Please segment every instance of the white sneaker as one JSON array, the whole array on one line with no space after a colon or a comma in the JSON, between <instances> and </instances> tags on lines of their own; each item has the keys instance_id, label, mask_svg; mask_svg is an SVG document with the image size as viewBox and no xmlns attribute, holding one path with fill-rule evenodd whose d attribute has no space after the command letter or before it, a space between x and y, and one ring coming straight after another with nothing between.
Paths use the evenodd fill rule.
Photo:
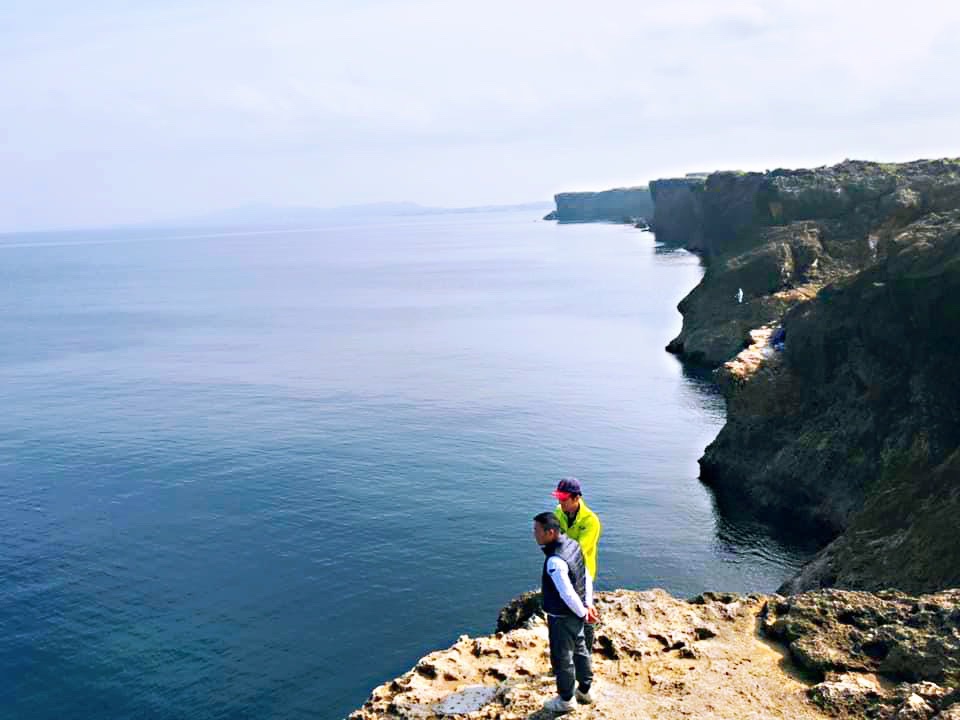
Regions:
<instances>
[{"instance_id":1,"label":"white sneaker","mask_svg":"<svg viewBox=\"0 0 960 720\"><path fill-rule=\"evenodd\" d=\"M585 692L581 692L578 688L575 694L575 696L577 703L585 705L593 703L593 698L589 691Z\"/></svg>"},{"instance_id":2,"label":"white sneaker","mask_svg":"<svg viewBox=\"0 0 960 720\"><path fill-rule=\"evenodd\" d=\"M544 710L555 714L564 714L572 711L575 707L572 701L565 700L559 696L557 696L543 703Z\"/></svg>"}]
</instances>

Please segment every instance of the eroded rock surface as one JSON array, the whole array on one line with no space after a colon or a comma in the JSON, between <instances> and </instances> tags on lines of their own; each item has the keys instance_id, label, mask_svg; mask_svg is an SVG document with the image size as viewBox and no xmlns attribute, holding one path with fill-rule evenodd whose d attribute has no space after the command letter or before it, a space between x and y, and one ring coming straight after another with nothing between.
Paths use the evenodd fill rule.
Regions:
<instances>
[{"instance_id":1,"label":"eroded rock surface","mask_svg":"<svg viewBox=\"0 0 960 720\"><path fill-rule=\"evenodd\" d=\"M801 720L830 717L907 718L948 720L960 707L956 685L960 656L956 644L958 591L918 599L898 594L877 595L821 591L790 598L708 593L684 602L660 590L641 592L621 590L597 595L601 618L594 650L595 704L578 707L573 716L585 718L638 719L722 718L732 720L778 718ZM510 720L553 717L541 710L542 702L555 694L554 678L550 675L546 628L540 613L527 614L537 596L531 593L511 603L499 619L513 618L517 625L480 639L463 636L451 647L426 656L408 673L375 689L367 702L350 716L352 720L459 717Z\"/></svg>"},{"instance_id":2,"label":"eroded rock surface","mask_svg":"<svg viewBox=\"0 0 960 720\"><path fill-rule=\"evenodd\" d=\"M885 255L871 267L821 290L816 297L793 308L782 320L788 332L785 352L734 376L729 365L721 373L728 401L728 422L701 458L701 477L716 488L722 502L740 502L771 518L783 518L825 538L843 534L783 589L788 592L827 586L869 589L892 587L919 593L960 584L960 534L955 531L960 505L960 295L960 210L930 215L903 228L886 241Z\"/></svg>"},{"instance_id":3,"label":"eroded rock surface","mask_svg":"<svg viewBox=\"0 0 960 720\"><path fill-rule=\"evenodd\" d=\"M759 173L715 173L704 179L653 182L657 234L704 253L708 265L701 283L680 302L684 328L667 349L713 368L727 399L727 423L701 459L701 479L714 488L720 508L735 507L788 532L815 538L825 549L781 590L792 593L820 586L926 592L960 584L960 534L953 529L960 507L960 244L960 159L888 164L848 161L832 167ZM782 326L787 336L785 352L774 352L762 335Z\"/></svg>"},{"instance_id":4,"label":"eroded rock surface","mask_svg":"<svg viewBox=\"0 0 960 720\"><path fill-rule=\"evenodd\" d=\"M667 347L691 361L718 367L745 346L749 330L780 319L794 305L815 295L822 286L864 269L883 256L895 231L929 214L960 208L960 160L936 160L897 164L849 161L830 167L760 173L718 172L701 179L658 180L650 184L655 203L654 222L658 239L703 253L710 262L702 282L679 304L685 323L680 334ZM743 302L735 300L742 288Z\"/></svg>"},{"instance_id":5,"label":"eroded rock surface","mask_svg":"<svg viewBox=\"0 0 960 720\"><path fill-rule=\"evenodd\" d=\"M960 631L960 589L918 597L896 592L871 593L835 590L823 590L790 597L771 599L762 615L762 629L768 636L786 643L797 665L825 679L811 690L811 698L821 707L837 716L929 719L941 711L952 713L960 710Z\"/></svg>"}]
</instances>

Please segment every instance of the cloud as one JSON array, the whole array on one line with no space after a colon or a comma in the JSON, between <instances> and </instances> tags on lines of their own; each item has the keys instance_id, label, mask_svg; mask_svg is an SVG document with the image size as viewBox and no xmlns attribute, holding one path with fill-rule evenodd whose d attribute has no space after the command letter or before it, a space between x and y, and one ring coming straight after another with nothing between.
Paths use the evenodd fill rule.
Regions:
<instances>
[{"instance_id":1,"label":"cloud","mask_svg":"<svg viewBox=\"0 0 960 720\"><path fill-rule=\"evenodd\" d=\"M149 199L158 213L178 214L251 201L348 202L408 198L433 204L520 200L578 178L604 180L604 162L614 182L630 165L634 183L678 166L699 169L708 158L739 165L809 156L819 145L825 162L857 122L887 128L888 141L878 132L868 155L910 151L902 129L925 134L914 146L948 148L953 139L939 120L960 110L951 73L960 61L954 38L960 8L924 0L911 3L685 0L657 5L605 0L590 5L566 0L439 2L434 0L325 2L291 0L180 2L137 6L103 0L80 4L41 0L12 13L0 42L0 108L6 128L0 139L0 192L16 200L17 214L0 209L0 227L43 223L56 207L63 222L126 220ZM525 172L498 173L493 158L516 158ZM407 196L373 194L395 191L400 178ZM27 191L38 186L49 190L40 198ZM931 114L929 129L915 113ZM204 183L182 183L185 172Z\"/></svg>"}]
</instances>

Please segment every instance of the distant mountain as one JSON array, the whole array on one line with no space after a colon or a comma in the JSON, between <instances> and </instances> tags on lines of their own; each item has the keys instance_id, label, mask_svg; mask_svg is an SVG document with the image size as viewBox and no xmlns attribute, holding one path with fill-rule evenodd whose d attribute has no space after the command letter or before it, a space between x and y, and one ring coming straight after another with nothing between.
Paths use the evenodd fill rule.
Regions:
<instances>
[{"instance_id":1,"label":"distant mountain","mask_svg":"<svg viewBox=\"0 0 960 720\"><path fill-rule=\"evenodd\" d=\"M485 213L511 211L530 211L537 214L554 206L551 202L541 201L508 205L492 205L449 208L424 206L411 202L383 202L324 208L305 206L280 206L251 204L178 220L177 224L204 225L298 225L335 219L356 218L395 217L463 213Z\"/></svg>"}]
</instances>

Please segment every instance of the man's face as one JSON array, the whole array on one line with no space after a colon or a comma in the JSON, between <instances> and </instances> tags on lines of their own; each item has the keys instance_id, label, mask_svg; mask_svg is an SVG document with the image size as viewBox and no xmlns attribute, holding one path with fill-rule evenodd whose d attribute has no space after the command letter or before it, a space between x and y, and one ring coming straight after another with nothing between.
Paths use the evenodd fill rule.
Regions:
<instances>
[{"instance_id":1,"label":"man's face","mask_svg":"<svg viewBox=\"0 0 960 720\"><path fill-rule=\"evenodd\" d=\"M559 500L560 506L564 513L571 513L575 511L579 508L579 496L575 495L569 495L564 499Z\"/></svg>"},{"instance_id":2,"label":"man's face","mask_svg":"<svg viewBox=\"0 0 960 720\"><path fill-rule=\"evenodd\" d=\"M556 539L555 537L556 531L552 530L547 530L535 520L533 524L534 528L534 536L538 545L544 546Z\"/></svg>"}]
</instances>

